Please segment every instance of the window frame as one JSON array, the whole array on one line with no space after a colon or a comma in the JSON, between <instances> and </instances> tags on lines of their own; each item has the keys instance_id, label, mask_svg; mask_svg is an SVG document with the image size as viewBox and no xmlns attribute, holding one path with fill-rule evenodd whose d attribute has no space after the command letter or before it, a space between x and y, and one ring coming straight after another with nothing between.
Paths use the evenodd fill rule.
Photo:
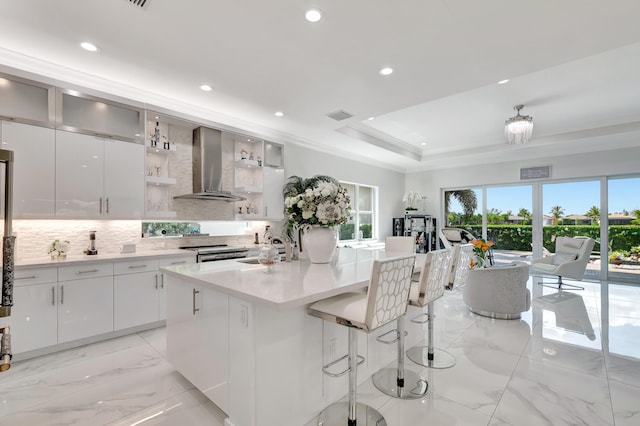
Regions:
<instances>
[{"instance_id":1,"label":"window frame","mask_svg":"<svg viewBox=\"0 0 640 426\"><path fill-rule=\"evenodd\" d=\"M349 192L352 208L350 212L352 216L352 223L354 223L354 230L359 230L355 233L355 238L349 239L338 239L338 243L342 244L347 243L376 241L378 238L378 220L379 212L378 199L379 189L377 186L347 181L339 181L341 184L353 186L355 189L354 193ZM362 187L371 188L371 204L372 210L360 210L360 188ZM362 238L360 228L360 216L364 214L371 216L371 238ZM338 232L338 238L341 236Z\"/></svg>"}]
</instances>

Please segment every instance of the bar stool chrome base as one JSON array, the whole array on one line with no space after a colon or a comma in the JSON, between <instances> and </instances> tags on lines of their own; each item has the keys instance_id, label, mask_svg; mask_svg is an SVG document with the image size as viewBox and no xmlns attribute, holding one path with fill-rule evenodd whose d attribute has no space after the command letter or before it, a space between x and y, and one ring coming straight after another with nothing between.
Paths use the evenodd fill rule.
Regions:
<instances>
[{"instance_id":1,"label":"bar stool chrome base","mask_svg":"<svg viewBox=\"0 0 640 426\"><path fill-rule=\"evenodd\" d=\"M395 368L384 368L373 375L372 380L374 385L378 390L387 395L395 398L404 399L418 399L423 397L427 394L428 386L428 382L415 372L408 370L404 370L404 386L398 386L398 370Z\"/></svg>"},{"instance_id":2,"label":"bar stool chrome base","mask_svg":"<svg viewBox=\"0 0 640 426\"><path fill-rule=\"evenodd\" d=\"M429 355L429 350L428 346L417 346L409 349L406 354L411 361L421 366L439 369L449 368L455 365L456 361L455 356L448 352L437 348L433 348L433 353L431 357Z\"/></svg>"},{"instance_id":3,"label":"bar stool chrome base","mask_svg":"<svg viewBox=\"0 0 640 426\"><path fill-rule=\"evenodd\" d=\"M318 426L344 426L348 423L349 407L349 403L345 401L335 403L323 410L318 417ZM387 423L383 416L374 408L365 404L360 403L356 403L357 421L357 425L376 426L387 426Z\"/></svg>"}]
</instances>

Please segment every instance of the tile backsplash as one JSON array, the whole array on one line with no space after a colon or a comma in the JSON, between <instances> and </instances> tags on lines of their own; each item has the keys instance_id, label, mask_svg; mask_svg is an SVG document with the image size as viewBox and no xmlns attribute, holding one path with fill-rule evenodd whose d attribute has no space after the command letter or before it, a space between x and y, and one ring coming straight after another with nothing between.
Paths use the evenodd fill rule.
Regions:
<instances>
[{"instance_id":1,"label":"tile backsplash","mask_svg":"<svg viewBox=\"0 0 640 426\"><path fill-rule=\"evenodd\" d=\"M16 237L16 260L48 257L48 246L56 239L70 241L69 256L82 255L89 243L89 231L96 231L96 247L99 253L105 253L114 254L119 253L123 244L137 244L137 251L173 249L183 246L205 245L211 244L249 245L254 243L254 234L258 232L261 243L264 230L265 222L247 222L245 234L228 236L222 235L213 235L206 237L193 237L141 238L141 221L135 220L102 221L96 220L21 220L17 219L12 222L13 233Z\"/></svg>"}]
</instances>

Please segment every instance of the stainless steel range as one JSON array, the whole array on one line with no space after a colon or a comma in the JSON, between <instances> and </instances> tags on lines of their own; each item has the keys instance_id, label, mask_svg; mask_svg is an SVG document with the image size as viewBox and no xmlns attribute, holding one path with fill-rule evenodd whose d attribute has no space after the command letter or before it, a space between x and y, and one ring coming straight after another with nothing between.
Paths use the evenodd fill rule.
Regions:
<instances>
[{"instance_id":1,"label":"stainless steel range","mask_svg":"<svg viewBox=\"0 0 640 426\"><path fill-rule=\"evenodd\" d=\"M197 261L198 263L215 261L231 259L246 258L248 254L248 248L236 246L229 246L225 244L218 244L216 245L181 247L181 249L191 250L197 252Z\"/></svg>"}]
</instances>

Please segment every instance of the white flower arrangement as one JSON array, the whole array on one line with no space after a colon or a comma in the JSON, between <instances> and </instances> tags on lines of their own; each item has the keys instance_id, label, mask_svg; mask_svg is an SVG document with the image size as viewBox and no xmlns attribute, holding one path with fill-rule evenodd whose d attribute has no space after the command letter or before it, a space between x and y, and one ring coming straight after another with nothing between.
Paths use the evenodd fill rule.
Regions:
<instances>
[{"instance_id":1,"label":"white flower arrangement","mask_svg":"<svg viewBox=\"0 0 640 426\"><path fill-rule=\"evenodd\" d=\"M307 179L303 179L297 176L293 176L288 179L283 190L287 220L287 229L304 229L313 226L325 226L330 227L347 223L351 217L351 211L350 198L345 188L336 180L328 176L317 176Z\"/></svg>"},{"instance_id":2,"label":"white flower arrangement","mask_svg":"<svg viewBox=\"0 0 640 426\"><path fill-rule=\"evenodd\" d=\"M417 203L423 199L423 197L419 192L415 191L408 191L404 196L402 200L406 204L406 208L409 210L417 210Z\"/></svg>"},{"instance_id":3,"label":"white flower arrangement","mask_svg":"<svg viewBox=\"0 0 640 426\"><path fill-rule=\"evenodd\" d=\"M49 246L48 250L48 254L53 254L59 256L65 255L69 248L70 242L66 240L62 241L59 240L59 239L55 239Z\"/></svg>"}]
</instances>

